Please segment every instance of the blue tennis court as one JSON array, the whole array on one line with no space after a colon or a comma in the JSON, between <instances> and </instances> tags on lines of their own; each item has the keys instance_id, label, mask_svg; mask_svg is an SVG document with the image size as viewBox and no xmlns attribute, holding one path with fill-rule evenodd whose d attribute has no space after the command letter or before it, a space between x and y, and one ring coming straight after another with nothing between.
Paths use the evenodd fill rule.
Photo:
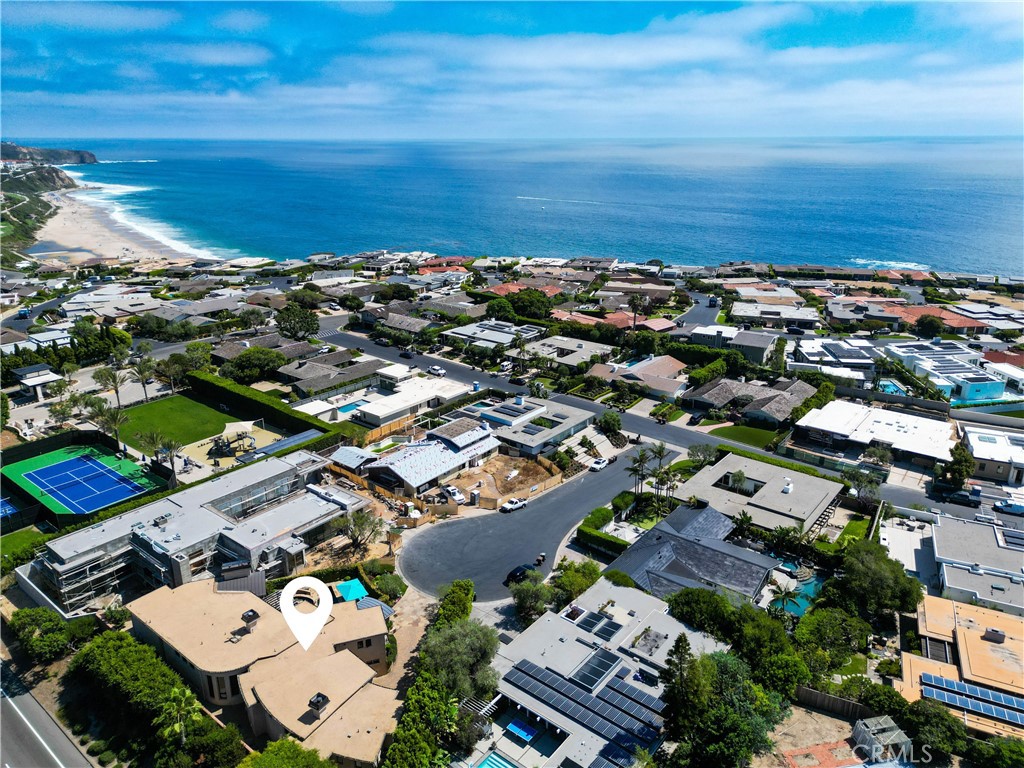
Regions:
<instances>
[{"instance_id":1,"label":"blue tennis court","mask_svg":"<svg viewBox=\"0 0 1024 768\"><path fill-rule=\"evenodd\" d=\"M0 498L0 518L15 514L18 510L16 506L12 502L5 498Z\"/></svg>"},{"instance_id":2,"label":"blue tennis court","mask_svg":"<svg viewBox=\"0 0 1024 768\"><path fill-rule=\"evenodd\" d=\"M24 477L57 502L76 514L88 514L145 492L146 488L127 478L90 456L77 456L56 464L25 473Z\"/></svg>"}]
</instances>

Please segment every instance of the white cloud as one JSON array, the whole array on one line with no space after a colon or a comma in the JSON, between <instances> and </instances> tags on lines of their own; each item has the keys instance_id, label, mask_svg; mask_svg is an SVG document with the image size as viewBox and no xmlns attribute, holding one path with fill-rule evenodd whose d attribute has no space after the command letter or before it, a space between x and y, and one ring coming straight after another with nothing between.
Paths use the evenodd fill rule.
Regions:
<instances>
[{"instance_id":1,"label":"white cloud","mask_svg":"<svg viewBox=\"0 0 1024 768\"><path fill-rule=\"evenodd\" d=\"M160 60L204 66L229 67L259 66L270 60L273 54L263 46L252 43L176 43L143 45L143 51Z\"/></svg>"},{"instance_id":2,"label":"white cloud","mask_svg":"<svg viewBox=\"0 0 1024 768\"><path fill-rule=\"evenodd\" d=\"M856 64L900 56L905 53L905 46L896 44L869 44L845 47L793 47L773 52L768 57L769 61L789 66L816 67Z\"/></svg>"},{"instance_id":3,"label":"white cloud","mask_svg":"<svg viewBox=\"0 0 1024 768\"><path fill-rule=\"evenodd\" d=\"M930 19L942 25L962 29L968 29L986 34L997 40L1007 41L1018 40L1024 37L1024 4L1012 1L1008 2L973 2L927 3L920 6L920 12Z\"/></svg>"},{"instance_id":4,"label":"white cloud","mask_svg":"<svg viewBox=\"0 0 1024 768\"><path fill-rule=\"evenodd\" d=\"M97 2L79 3L45 2L6 2L1 5L0 18L5 25L24 27L38 27L55 26L60 28L110 32L149 30L167 27L180 18L178 13L167 9L151 7L138 7Z\"/></svg>"},{"instance_id":5,"label":"white cloud","mask_svg":"<svg viewBox=\"0 0 1024 768\"><path fill-rule=\"evenodd\" d=\"M257 11L249 9L239 9L220 14L211 21L212 25L218 28L242 34L252 32L265 27L269 22L269 17Z\"/></svg>"},{"instance_id":6,"label":"white cloud","mask_svg":"<svg viewBox=\"0 0 1024 768\"><path fill-rule=\"evenodd\" d=\"M911 64L916 67L944 67L956 65L959 59L952 54L943 52L930 52L916 56L911 60Z\"/></svg>"}]
</instances>

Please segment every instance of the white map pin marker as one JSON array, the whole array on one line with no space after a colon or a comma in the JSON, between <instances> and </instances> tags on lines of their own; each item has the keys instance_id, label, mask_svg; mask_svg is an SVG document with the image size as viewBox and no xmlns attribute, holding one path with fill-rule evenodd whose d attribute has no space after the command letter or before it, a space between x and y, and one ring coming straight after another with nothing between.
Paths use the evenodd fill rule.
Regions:
<instances>
[{"instance_id":1,"label":"white map pin marker","mask_svg":"<svg viewBox=\"0 0 1024 768\"><path fill-rule=\"evenodd\" d=\"M333 597L330 589L325 583L315 578L306 576L294 579L287 584L282 591L280 609L287 624L304 650L308 650L330 617L333 603ZM302 613L293 605L296 592L303 589L311 590L317 594L320 601L312 613Z\"/></svg>"}]
</instances>

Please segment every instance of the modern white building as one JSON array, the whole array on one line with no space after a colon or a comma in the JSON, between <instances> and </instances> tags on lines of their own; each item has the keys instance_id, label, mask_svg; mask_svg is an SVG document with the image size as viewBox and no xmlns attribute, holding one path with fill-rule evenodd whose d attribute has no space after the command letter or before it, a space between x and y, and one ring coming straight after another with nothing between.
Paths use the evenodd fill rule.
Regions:
<instances>
[{"instance_id":1,"label":"modern white building","mask_svg":"<svg viewBox=\"0 0 1024 768\"><path fill-rule=\"evenodd\" d=\"M1024 399L1024 368L1019 367L1008 363L1001 363L982 361L985 372L1000 379L1005 382L1005 389L1013 393L1017 393Z\"/></svg>"},{"instance_id":2,"label":"modern white building","mask_svg":"<svg viewBox=\"0 0 1024 768\"><path fill-rule=\"evenodd\" d=\"M1024 532L949 516L941 515L933 526L933 543L936 562L944 591L943 596L956 601L983 605L1018 616L1024 616Z\"/></svg>"},{"instance_id":3,"label":"modern white building","mask_svg":"<svg viewBox=\"0 0 1024 768\"><path fill-rule=\"evenodd\" d=\"M812 329L818 327L820 319L816 310L812 307L796 307L785 305L770 305L741 302L736 302L732 305L731 314L733 320L760 324L771 327L791 326L808 329Z\"/></svg>"},{"instance_id":4,"label":"modern white building","mask_svg":"<svg viewBox=\"0 0 1024 768\"><path fill-rule=\"evenodd\" d=\"M975 477L987 479L1010 485L1024 485L1024 433L972 426L962 423L963 440L975 461Z\"/></svg>"},{"instance_id":5,"label":"modern white building","mask_svg":"<svg viewBox=\"0 0 1024 768\"><path fill-rule=\"evenodd\" d=\"M528 342L542 337L546 331L543 327L532 325L518 325L508 322L488 319L446 331L442 334L449 341L460 341L468 345L489 349L499 345L509 348L515 345L517 336Z\"/></svg>"},{"instance_id":6,"label":"modern white building","mask_svg":"<svg viewBox=\"0 0 1024 768\"><path fill-rule=\"evenodd\" d=\"M821 408L812 410L796 423L796 437L840 450L851 448L865 449L872 446L883 446L893 451L897 458L906 457L933 461L949 461L956 438L954 425L944 418L934 419L835 399Z\"/></svg>"},{"instance_id":7,"label":"modern white building","mask_svg":"<svg viewBox=\"0 0 1024 768\"><path fill-rule=\"evenodd\" d=\"M978 366L983 353L956 342L937 339L932 341L920 341L892 344L885 347L885 354L899 361L914 373L929 379L934 386L954 401L965 402L981 402L1001 399L1005 389L1005 381Z\"/></svg>"}]
</instances>

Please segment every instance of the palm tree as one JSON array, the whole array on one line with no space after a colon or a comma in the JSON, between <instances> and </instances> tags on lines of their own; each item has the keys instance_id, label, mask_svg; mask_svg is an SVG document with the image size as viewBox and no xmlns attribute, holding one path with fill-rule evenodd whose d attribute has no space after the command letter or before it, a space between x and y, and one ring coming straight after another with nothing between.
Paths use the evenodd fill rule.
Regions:
<instances>
[{"instance_id":1,"label":"palm tree","mask_svg":"<svg viewBox=\"0 0 1024 768\"><path fill-rule=\"evenodd\" d=\"M112 389L114 390L118 408L121 409L120 393L120 389L130 381L129 374L124 371L120 371L108 366L97 369L93 375L94 381L105 389Z\"/></svg>"},{"instance_id":2,"label":"palm tree","mask_svg":"<svg viewBox=\"0 0 1024 768\"><path fill-rule=\"evenodd\" d=\"M177 483L177 479L175 457L178 452L184 447L183 444L172 439L166 439L161 442L160 448L167 453L168 465L171 471L172 475L170 487L176 487Z\"/></svg>"},{"instance_id":3,"label":"palm tree","mask_svg":"<svg viewBox=\"0 0 1024 768\"><path fill-rule=\"evenodd\" d=\"M749 535L753 525L753 521L751 515L744 510L735 518L735 532L738 537L745 538Z\"/></svg>"},{"instance_id":4,"label":"palm tree","mask_svg":"<svg viewBox=\"0 0 1024 768\"><path fill-rule=\"evenodd\" d=\"M792 588L786 588L776 593L775 601L784 610L791 604L795 606L798 604L800 593L796 590Z\"/></svg>"},{"instance_id":5,"label":"palm tree","mask_svg":"<svg viewBox=\"0 0 1024 768\"><path fill-rule=\"evenodd\" d=\"M526 363L526 341L520 332L516 332L511 345L517 350L517 354L520 371L521 374L525 369L524 367Z\"/></svg>"},{"instance_id":6,"label":"palm tree","mask_svg":"<svg viewBox=\"0 0 1024 768\"><path fill-rule=\"evenodd\" d=\"M154 359L150 357L143 357L136 363L130 367L127 373L130 380L141 384L144 392L144 398L148 403L148 393L147 382L152 378L156 371L156 363Z\"/></svg>"},{"instance_id":7,"label":"palm tree","mask_svg":"<svg viewBox=\"0 0 1024 768\"><path fill-rule=\"evenodd\" d=\"M648 450L644 447L640 447L631 461L629 473L635 480L634 489L634 495L638 496L643 483L648 476L648 465L649 457Z\"/></svg>"},{"instance_id":8,"label":"palm tree","mask_svg":"<svg viewBox=\"0 0 1024 768\"><path fill-rule=\"evenodd\" d=\"M174 686L161 704L161 713L154 719L153 724L161 728L161 735L165 738L170 739L177 735L180 740L180 744L184 746L186 738L186 729L188 724L202 722L202 708L195 696L186 686Z\"/></svg>"},{"instance_id":9,"label":"palm tree","mask_svg":"<svg viewBox=\"0 0 1024 768\"><path fill-rule=\"evenodd\" d=\"M126 424L129 419L128 415L121 410L104 405L102 408L98 407L90 410L90 418L105 431L112 436L119 445L121 444L119 433L120 429Z\"/></svg>"},{"instance_id":10,"label":"palm tree","mask_svg":"<svg viewBox=\"0 0 1024 768\"><path fill-rule=\"evenodd\" d=\"M635 293L628 298L628 305L633 314L632 330L634 333L636 329L637 315L639 310L643 309L646 304L646 298L643 294Z\"/></svg>"},{"instance_id":11,"label":"palm tree","mask_svg":"<svg viewBox=\"0 0 1024 768\"><path fill-rule=\"evenodd\" d=\"M155 460L159 461L158 456L161 446L166 438L160 433L156 431L148 431L138 435L136 439L140 449L146 454L152 456Z\"/></svg>"}]
</instances>

